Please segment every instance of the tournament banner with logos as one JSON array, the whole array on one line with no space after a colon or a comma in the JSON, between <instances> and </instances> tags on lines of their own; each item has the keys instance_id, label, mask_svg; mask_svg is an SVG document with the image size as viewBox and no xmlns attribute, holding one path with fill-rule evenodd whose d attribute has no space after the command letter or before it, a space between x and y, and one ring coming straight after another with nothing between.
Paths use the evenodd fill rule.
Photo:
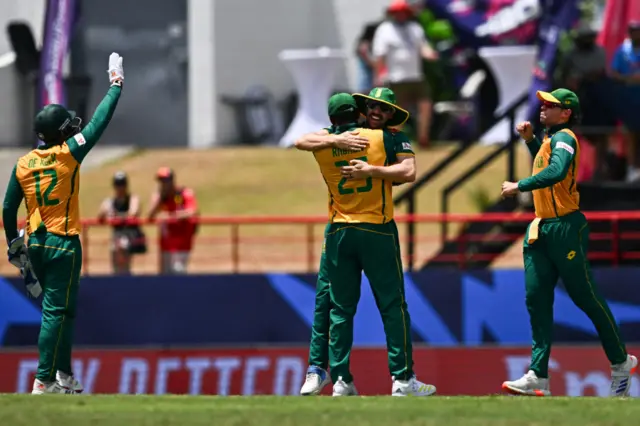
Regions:
<instances>
[{"instance_id":1,"label":"tournament banner with logos","mask_svg":"<svg viewBox=\"0 0 640 426\"><path fill-rule=\"evenodd\" d=\"M454 28L456 36L462 46L478 48L485 46L516 45L530 45L535 43L540 19L542 15L542 0L428 0L425 6L439 18L448 20ZM557 2L562 0L551 0Z\"/></svg>"},{"instance_id":2,"label":"tournament banner with logos","mask_svg":"<svg viewBox=\"0 0 640 426\"><path fill-rule=\"evenodd\" d=\"M538 90L545 91L549 91L553 90L553 75L557 62L558 43L561 33L574 27L580 17L579 0L562 0L559 2L556 0L547 6L540 25L537 38L538 54L536 65L533 74L533 81L529 93L529 111L528 115L533 121L537 122L538 111L540 102L535 95Z\"/></svg>"},{"instance_id":3,"label":"tournament banner with logos","mask_svg":"<svg viewBox=\"0 0 640 426\"><path fill-rule=\"evenodd\" d=\"M308 349L305 345L287 348L272 347L217 349L74 350L73 372L75 376L83 385L87 394L119 394L253 395L298 395L306 374ZM418 379L436 386L439 395L488 395L500 393L501 383L505 380L515 380L528 370L530 359L530 347L503 348L429 348L422 346L414 346L415 369ZM554 346L550 361L551 391L554 396L608 396L610 384L610 368L603 350L598 345L584 346ZM384 395L391 393L391 381L387 368L387 356L385 348L355 348L351 353L351 367L360 395ZM3 373L0 377L0 393L26 393L31 391L37 364L37 355L34 351L0 352L0 363L3 367ZM640 384L637 377L632 377L631 397L640 397ZM630 353L640 353L640 346L629 346ZM331 386L327 386L322 393L329 396Z\"/></svg>"},{"instance_id":4,"label":"tournament banner with logos","mask_svg":"<svg viewBox=\"0 0 640 426\"><path fill-rule=\"evenodd\" d=\"M69 48L70 40L75 19L76 0L48 0L47 4L40 64L40 69L38 85L38 110L51 103L66 105L66 98L63 77L63 65Z\"/></svg>"},{"instance_id":5,"label":"tournament banner with logos","mask_svg":"<svg viewBox=\"0 0 640 426\"><path fill-rule=\"evenodd\" d=\"M210 345L242 346L247 345L309 345L315 302L316 276L311 274L281 274L239 275L215 275L103 277L84 277L79 293L74 340L77 348L90 347L110 348L160 346L165 347L200 347ZM531 346L531 334L529 318L525 304L524 270L468 270L434 268L404 275L406 297L414 343L443 347L475 347L479 345ZM21 279L0 278L0 347L33 347L38 339L41 315L40 302L28 299ZM629 343L640 343L640 294L637 290L640 268L594 268L594 279L620 326L622 337ZM557 286L554 298L554 341L559 344L599 344L598 334L588 317L574 304L562 285ZM359 347L384 347L386 339L379 311L369 281L363 275L361 295L354 321L354 346Z\"/></svg>"},{"instance_id":6,"label":"tournament banner with logos","mask_svg":"<svg viewBox=\"0 0 640 426\"><path fill-rule=\"evenodd\" d=\"M522 90L525 94L529 88L529 115L538 110L539 102L535 96L536 90L550 90L557 57L557 44L561 33L572 28L579 17L579 0L428 0L426 6L438 17L450 21L455 30L461 46L477 48L488 46L537 46L538 50L534 70L522 69L517 58L513 59L513 67L509 70L502 69L502 73L531 73L531 88L507 86L514 90ZM502 94L509 98L518 98L520 93L510 95ZM504 81L514 81L512 76ZM501 67L509 66L502 63Z\"/></svg>"}]
</instances>

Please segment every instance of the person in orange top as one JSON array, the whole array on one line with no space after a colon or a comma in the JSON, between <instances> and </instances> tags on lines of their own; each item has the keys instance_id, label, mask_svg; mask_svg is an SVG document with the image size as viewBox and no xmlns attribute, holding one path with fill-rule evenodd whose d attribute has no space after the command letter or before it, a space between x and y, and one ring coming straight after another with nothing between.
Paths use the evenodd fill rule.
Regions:
<instances>
[{"instance_id":1,"label":"person in orange top","mask_svg":"<svg viewBox=\"0 0 640 426\"><path fill-rule=\"evenodd\" d=\"M153 220L157 218L163 219L160 228L161 236L160 241L162 256L162 265L161 269L163 274L179 274L186 273L189 258L197 228L197 223L194 219L198 216L196 196L191 189L184 187L177 187L173 171L167 167L163 167L158 170L156 177L159 183L159 191L153 195L149 219Z\"/></svg>"},{"instance_id":2,"label":"person in orange top","mask_svg":"<svg viewBox=\"0 0 640 426\"><path fill-rule=\"evenodd\" d=\"M123 82L123 59L116 53L112 53L109 59L109 75L110 87L105 97L98 106L90 122L82 129L82 119L61 105L51 104L44 107L36 116L34 126L35 133L45 144L21 157L11 174L4 200L3 217L5 233L9 246L9 261L17 257L32 265L43 291L42 312L42 323L38 340L39 362L32 393L75 393L83 391L83 387L73 376L71 359L77 298L82 265L81 228L79 208L79 170L84 159L99 140L113 116L121 94ZM26 247L22 231L17 230L17 216L19 207L24 199L27 212L26 233L29 237Z\"/></svg>"},{"instance_id":3,"label":"person in orange top","mask_svg":"<svg viewBox=\"0 0 640 426\"><path fill-rule=\"evenodd\" d=\"M537 96L542 102L540 121L546 127L543 141L535 137L530 122L524 122L517 125L517 130L526 143L534 158L532 176L517 182L503 182L502 196L513 196L520 192L532 191L536 217L529 226L524 241L524 258L526 297L526 304L530 317L533 341L532 348L532 358L529 370L521 379L503 382L502 389L510 394L543 396L550 395L548 369L552 340L554 291L559 277L563 281L566 291L578 307L586 313L595 326L607 357L611 363L612 377L610 396L617 397L628 396L631 383L631 375L639 364L635 356L628 355L617 324L606 302L596 287L587 257L589 231L586 219L579 209L579 196L576 186L576 172L578 168L580 148L577 138L570 128L579 120L580 106L579 99L571 90L558 89L550 93L538 91Z\"/></svg>"}]
</instances>

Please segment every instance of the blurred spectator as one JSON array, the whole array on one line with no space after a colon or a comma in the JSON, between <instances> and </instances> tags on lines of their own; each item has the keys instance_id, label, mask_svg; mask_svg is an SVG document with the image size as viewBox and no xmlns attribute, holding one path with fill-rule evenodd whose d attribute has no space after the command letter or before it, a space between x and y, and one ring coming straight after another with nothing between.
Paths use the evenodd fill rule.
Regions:
<instances>
[{"instance_id":1,"label":"blurred spectator","mask_svg":"<svg viewBox=\"0 0 640 426\"><path fill-rule=\"evenodd\" d=\"M581 123L585 131L583 135L593 144L596 150L595 178L599 180L607 180L611 178L608 161L609 153L609 135L616 124L616 118L611 104L613 83L606 74L607 61L606 52L602 47L596 44L597 32L589 25L583 25L576 30L573 48L567 53L561 66L562 80L560 86L569 88L579 95L582 110Z\"/></svg>"},{"instance_id":2,"label":"blurred spectator","mask_svg":"<svg viewBox=\"0 0 640 426\"><path fill-rule=\"evenodd\" d=\"M634 181L640 179L640 154L637 147L640 134L640 22L631 22L628 27L629 38L625 40L615 53L612 63L612 77L622 85L615 95L617 112L627 131L627 150L628 168L627 181Z\"/></svg>"},{"instance_id":3,"label":"blurred spectator","mask_svg":"<svg viewBox=\"0 0 640 426\"><path fill-rule=\"evenodd\" d=\"M195 219L197 215L197 204L194 192L190 189L185 187L178 187L175 182L174 172L169 168L163 167L158 170L156 178L159 184L159 188L152 198L152 206L148 216L152 220L157 219L161 220L160 229L161 269L163 274L186 274L189 257L197 227Z\"/></svg>"},{"instance_id":4,"label":"blurred spectator","mask_svg":"<svg viewBox=\"0 0 640 426\"><path fill-rule=\"evenodd\" d=\"M373 42L373 54L376 60L375 85L380 86L386 82L396 94L399 106L412 111L417 105L416 130L418 142L423 147L428 147L432 110L432 106L430 88L425 79L422 67L423 58L431 60L437 59L437 53L428 43L422 26L415 21L412 7L404 0L395 0L387 10L389 19L383 22L376 31Z\"/></svg>"},{"instance_id":5,"label":"blurred spectator","mask_svg":"<svg viewBox=\"0 0 640 426\"><path fill-rule=\"evenodd\" d=\"M357 91L361 93L368 93L374 86L375 60L372 53L372 45L375 33L382 21L367 23L358 41L356 51L358 62L358 68L359 76L358 80Z\"/></svg>"},{"instance_id":6,"label":"blurred spectator","mask_svg":"<svg viewBox=\"0 0 640 426\"><path fill-rule=\"evenodd\" d=\"M110 219L113 227L111 250L112 267L115 274L129 275L131 271L131 260L133 254L146 252L146 240L144 234L138 225L129 225L122 223L128 219L139 217L140 209L140 201L138 196L129 192L127 175L120 171L115 173L112 181L114 193L113 197L108 198L103 201L98 214L98 218L102 223Z\"/></svg>"}]
</instances>

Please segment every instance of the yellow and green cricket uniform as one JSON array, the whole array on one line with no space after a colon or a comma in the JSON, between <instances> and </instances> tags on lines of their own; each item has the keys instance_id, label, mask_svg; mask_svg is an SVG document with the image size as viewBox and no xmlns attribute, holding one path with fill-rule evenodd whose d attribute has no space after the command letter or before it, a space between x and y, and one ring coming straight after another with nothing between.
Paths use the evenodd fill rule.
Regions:
<instances>
[{"instance_id":1,"label":"yellow and green cricket uniform","mask_svg":"<svg viewBox=\"0 0 640 426\"><path fill-rule=\"evenodd\" d=\"M533 338L531 369L541 378L548 378L548 365L552 343L554 291L559 277L562 279L567 292L575 304L586 313L595 326L607 356L612 365L625 362L627 353L616 322L606 302L599 292L593 278L587 256L589 230L587 222L579 207L579 195L575 185L580 153L580 146L574 133L565 124L547 129L543 141L535 138L527 144L534 159L532 176L517 183L520 191L532 191L536 218L529 226L525 237L523 253L524 259L526 294L526 304L530 317Z\"/></svg>"},{"instance_id":2,"label":"yellow and green cricket uniform","mask_svg":"<svg viewBox=\"0 0 640 426\"><path fill-rule=\"evenodd\" d=\"M331 305L329 292L330 286L328 275L326 260L326 244L323 243L316 285L316 294L309 355L309 365L318 367L327 370L329 363L329 354L328 350L329 342L330 314ZM411 146L410 142L405 133L399 131L395 132L385 128L384 133L384 138L389 150L388 155L390 160L389 164L396 163L398 155L412 155ZM331 225L330 221L325 228L324 236L326 241L327 233ZM336 131L329 128L328 131L332 132Z\"/></svg>"},{"instance_id":3,"label":"yellow and green cricket uniform","mask_svg":"<svg viewBox=\"0 0 640 426\"><path fill-rule=\"evenodd\" d=\"M80 167L85 157L94 146L106 128L114 112L121 93L121 86L113 85L98 107L91 120L82 131L61 144L43 146L30 152L19 159L11 175L4 200L3 217L5 232L8 242L17 237L17 214L20 204L24 198L27 214L28 252L35 272L43 289L42 322L38 343L40 357L36 378L44 382L54 381L57 370L72 376L71 360L76 306L82 262L82 249L79 236L81 231L79 204L79 193Z\"/></svg>"},{"instance_id":4,"label":"yellow and green cricket uniform","mask_svg":"<svg viewBox=\"0 0 640 426\"><path fill-rule=\"evenodd\" d=\"M402 156L413 156L410 143L391 132L359 128L354 125L331 128L332 134L357 129L361 135L369 140L369 148L359 152L344 151L336 148L327 148L314 153L329 191L328 199L329 223L326 230L325 245L321 267L326 273L330 296L329 361L333 382L340 377L347 383L353 380L349 367L349 358L353 341L353 321L360 295L362 271L366 274L381 314L387 339L390 374L404 381L413 375L413 370L410 319L404 295L404 282L397 227L393 219L392 182L371 178L352 180L343 179L339 168L349 165L350 160L359 159L372 165L383 166L394 164ZM311 363L315 351L312 344Z\"/></svg>"},{"instance_id":5,"label":"yellow and green cricket uniform","mask_svg":"<svg viewBox=\"0 0 640 426\"><path fill-rule=\"evenodd\" d=\"M327 269L326 254L326 244L323 243L316 285L315 306L311 335L308 365L317 367L328 370L329 358L328 352L329 348L329 339L330 317L331 304L329 291L330 289L330 283ZM325 228L324 237L326 242L327 231L330 229L330 222Z\"/></svg>"}]
</instances>

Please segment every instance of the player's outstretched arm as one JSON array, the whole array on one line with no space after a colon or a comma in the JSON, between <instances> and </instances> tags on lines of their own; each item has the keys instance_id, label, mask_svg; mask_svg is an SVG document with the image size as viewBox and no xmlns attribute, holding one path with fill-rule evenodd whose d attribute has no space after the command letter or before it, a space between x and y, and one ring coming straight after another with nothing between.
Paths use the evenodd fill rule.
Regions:
<instances>
[{"instance_id":1,"label":"player's outstretched arm","mask_svg":"<svg viewBox=\"0 0 640 426\"><path fill-rule=\"evenodd\" d=\"M3 224L5 232L5 236L8 243L18 237L17 220L18 210L23 198L23 191L16 177L16 167L13 167L9 181L5 194L3 205Z\"/></svg>"},{"instance_id":2,"label":"player's outstretched arm","mask_svg":"<svg viewBox=\"0 0 640 426\"><path fill-rule=\"evenodd\" d=\"M402 156L398 158L398 163L388 166L372 166L373 168L370 177L393 181L395 183L410 183L415 181L416 177L416 164L414 156Z\"/></svg>"},{"instance_id":3,"label":"player's outstretched arm","mask_svg":"<svg viewBox=\"0 0 640 426\"><path fill-rule=\"evenodd\" d=\"M69 139L68 143L73 156L80 164L88 153L95 145L107 127L114 113L120 97L124 78L123 67L123 58L116 53L112 53L109 58L109 79L111 86L106 95L96 109L90 121L79 134Z\"/></svg>"},{"instance_id":4,"label":"player's outstretched arm","mask_svg":"<svg viewBox=\"0 0 640 426\"><path fill-rule=\"evenodd\" d=\"M399 158L399 162L389 166L377 166L371 165L361 160L354 159L349 162L349 166L344 166L340 168L342 176L348 179L361 179L371 177L391 181L395 183L405 183L414 182L416 178L415 156L404 156Z\"/></svg>"},{"instance_id":5,"label":"player's outstretched arm","mask_svg":"<svg viewBox=\"0 0 640 426\"><path fill-rule=\"evenodd\" d=\"M331 134L325 129L304 135L295 141L294 147L299 150L312 152L327 148L336 148L351 151L360 151L366 149L369 144L368 139L359 135L359 130L349 131L339 134Z\"/></svg>"},{"instance_id":6,"label":"player's outstretched arm","mask_svg":"<svg viewBox=\"0 0 640 426\"><path fill-rule=\"evenodd\" d=\"M573 137L563 132L558 132L551 140L552 151L548 166L539 173L518 182L518 188L521 192L525 192L549 187L564 180L567 174L575 156L577 147L577 142Z\"/></svg>"},{"instance_id":7,"label":"player's outstretched arm","mask_svg":"<svg viewBox=\"0 0 640 426\"><path fill-rule=\"evenodd\" d=\"M330 135L327 130L323 130L319 131L306 134L297 139L294 144L295 148L299 150L312 152L326 148L332 146L333 142L333 135Z\"/></svg>"}]
</instances>

